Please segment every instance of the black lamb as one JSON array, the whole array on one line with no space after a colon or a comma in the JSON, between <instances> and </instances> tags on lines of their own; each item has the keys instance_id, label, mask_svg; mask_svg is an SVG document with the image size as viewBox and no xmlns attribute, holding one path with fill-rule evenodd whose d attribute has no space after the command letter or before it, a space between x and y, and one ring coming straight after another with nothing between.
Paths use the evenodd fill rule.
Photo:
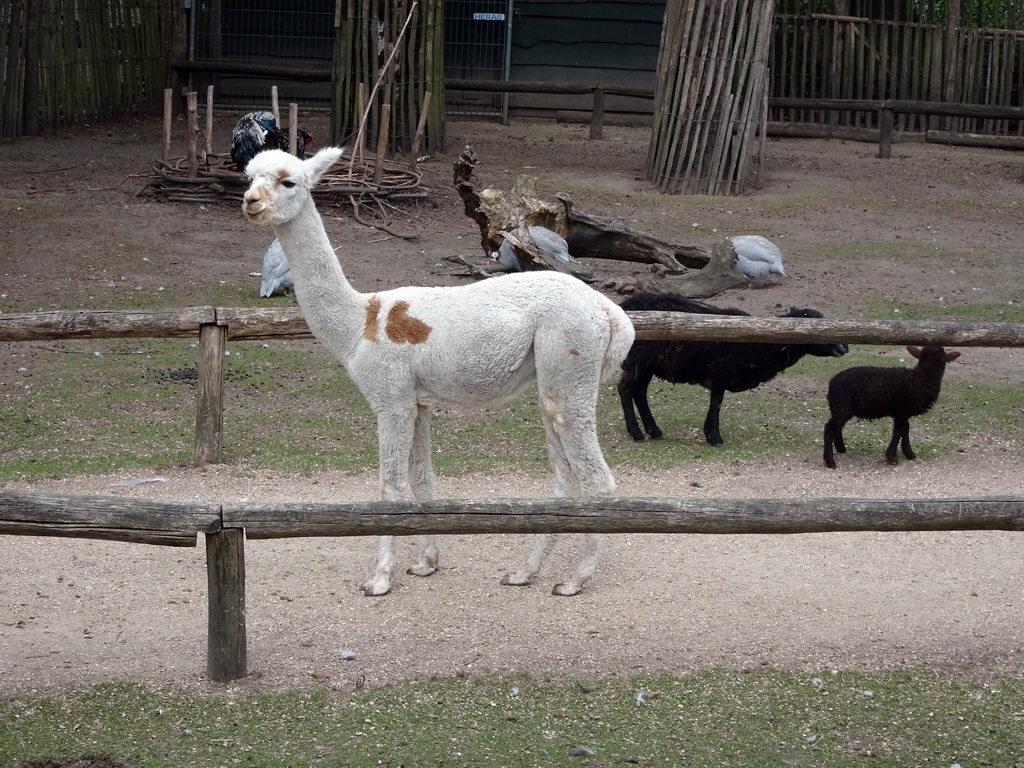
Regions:
<instances>
[{"instance_id":1,"label":"black lamb","mask_svg":"<svg viewBox=\"0 0 1024 768\"><path fill-rule=\"evenodd\" d=\"M905 458L912 460L916 457L909 440L909 419L928 411L938 399L946 363L958 358L961 353L954 351L946 352L941 346L908 346L907 351L919 361L914 368L859 366L841 371L830 380L827 397L831 415L824 429L824 461L827 467L836 468L833 449L841 454L847 452L842 432L845 424L854 416L870 420L885 417L893 418L892 438L886 450L886 461L892 465L898 464L897 447L899 443Z\"/></svg>"},{"instance_id":2,"label":"black lamb","mask_svg":"<svg viewBox=\"0 0 1024 768\"><path fill-rule=\"evenodd\" d=\"M637 441L645 439L634 412L634 403L646 431L653 440L664 436L651 414L647 396L649 384L655 376L668 382L700 385L710 390L710 403L703 429L707 441L714 446L724 444L719 429L719 412L726 391L737 392L750 390L771 379L806 355L840 357L848 352L846 344L784 344L744 342L637 340L622 365L623 370L618 387L628 433ZM740 316L750 316L746 312L733 308L721 308L674 293L638 293L620 304L625 311L669 311ZM817 310L792 308L784 317L823 318Z\"/></svg>"}]
</instances>

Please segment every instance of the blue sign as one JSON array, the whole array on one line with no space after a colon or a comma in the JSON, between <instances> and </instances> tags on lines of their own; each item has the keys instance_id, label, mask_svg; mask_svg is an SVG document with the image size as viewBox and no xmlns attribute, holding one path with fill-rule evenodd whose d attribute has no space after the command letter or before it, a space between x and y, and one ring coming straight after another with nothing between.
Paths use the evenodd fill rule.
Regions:
<instances>
[{"instance_id":1,"label":"blue sign","mask_svg":"<svg viewBox=\"0 0 1024 768\"><path fill-rule=\"evenodd\" d=\"M494 21L505 21L505 14L499 13L473 13L473 20Z\"/></svg>"}]
</instances>

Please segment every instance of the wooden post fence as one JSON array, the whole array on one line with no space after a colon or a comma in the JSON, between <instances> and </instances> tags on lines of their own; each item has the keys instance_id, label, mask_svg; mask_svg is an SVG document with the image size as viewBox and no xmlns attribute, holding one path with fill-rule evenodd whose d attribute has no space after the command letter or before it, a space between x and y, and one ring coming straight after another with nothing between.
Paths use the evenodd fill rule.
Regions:
<instances>
[{"instance_id":1,"label":"wooden post fence","mask_svg":"<svg viewBox=\"0 0 1024 768\"><path fill-rule=\"evenodd\" d=\"M223 504L164 502L112 497L60 496L0 490L0 534L78 537L181 546L196 546L198 533L206 534L208 597L207 673L214 680L223 682L247 676L245 540L322 536L336 537L394 535L546 533L773 534L836 532L897 532L988 530L1024 531L1024 497L887 500L838 498L734 500L716 499L627 498L471 500L441 499L425 502L396 502Z\"/></svg>"},{"instance_id":2,"label":"wooden post fence","mask_svg":"<svg viewBox=\"0 0 1024 768\"><path fill-rule=\"evenodd\" d=\"M181 309L146 311L57 311L0 316L0 342L132 337L171 338L199 337L198 385L194 463L198 465L223 462L223 402L225 349L228 341L314 338L298 308L242 308L196 307ZM659 339L793 343L905 344L971 347L1024 347L1024 323L967 323L947 321L886 321L699 315L674 312L634 312L630 315L639 339Z\"/></svg>"}]
</instances>

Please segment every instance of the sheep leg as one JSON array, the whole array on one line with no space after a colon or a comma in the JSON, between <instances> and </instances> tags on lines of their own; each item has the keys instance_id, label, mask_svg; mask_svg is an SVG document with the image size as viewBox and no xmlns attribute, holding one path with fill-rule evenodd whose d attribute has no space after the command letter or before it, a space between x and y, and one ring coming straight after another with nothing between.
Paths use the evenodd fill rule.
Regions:
<instances>
[{"instance_id":1,"label":"sheep leg","mask_svg":"<svg viewBox=\"0 0 1024 768\"><path fill-rule=\"evenodd\" d=\"M418 500L429 500L435 497L436 480L433 469L430 446L431 412L429 407L418 405L415 423L410 468L410 480L414 497ZM436 537L432 535L420 536L420 558L418 563L407 570L407 574L423 577L429 576L435 573L439 564L439 549L436 542Z\"/></svg>"},{"instance_id":2,"label":"sheep leg","mask_svg":"<svg viewBox=\"0 0 1024 768\"><path fill-rule=\"evenodd\" d=\"M704 434L708 443L715 446L719 446L724 444L719 429L720 408L724 399L725 390L721 388L711 388L710 395L709 407L703 427Z\"/></svg>"},{"instance_id":3,"label":"sheep leg","mask_svg":"<svg viewBox=\"0 0 1024 768\"><path fill-rule=\"evenodd\" d=\"M892 436L885 452L887 463L891 465L898 465L897 447L900 442L903 435L903 424L905 423L909 429L909 422L894 417L893 424Z\"/></svg>"},{"instance_id":4,"label":"sheep leg","mask_svg":"<svg viewBox=\"0 0 1024 768\"><path fill-rule=\"evenodd\" d=\"M641 430L634 412L634 401L645 429L652 439L661 439L662 433L651 413L648 401L648 388L653 376L651 372L640 376L624 371L618 385L620 400L628 433L634 440L639 442L644 440L644 434Z\"/></svg>"},{"instance_id":5,"label":"sheep leg","mask_svg":"<svg viewBox=\"0 0 1024 768\"><path fill-rule=\"evenodd\" d=\"M899 420L900 441L903 454L908 460L912 460L916 459L916 455L911 446L909 436L909 418ZM896 420L894 420L894 430L896 427Z\"/></svg>"},{"instance_id":6,"label":"sheep leg","mask_svg":"<svg viewBox=\"0 0 1024 768\"><path fill-rule=\"evenodd\" d=\"M824 446L823 459L826 467L834 469L837 467L834 459L833 448L840 453L845 453L845 445L843 441L842 434L843 424L834 414L826 424L824 430Z\"/></svg>"}]
</instances>

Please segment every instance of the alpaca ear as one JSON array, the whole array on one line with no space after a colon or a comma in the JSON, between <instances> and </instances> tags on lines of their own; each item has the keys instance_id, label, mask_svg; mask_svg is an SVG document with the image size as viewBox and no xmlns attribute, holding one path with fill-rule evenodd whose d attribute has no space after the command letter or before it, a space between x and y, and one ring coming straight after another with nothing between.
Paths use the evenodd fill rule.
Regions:
<instances>
[{"instance_id":1,"label":"alpaca ear","mask_svg":"<svg viewBox=\"0 0 1024 768\"><path fill-rule=\"evenodd\" d=\"M344 151L341 147L327 147L318 151L315 155L304 161L311 173L313 183L316 183L325 172L336 162L340 159Z\"/></svg>"},{"instance_id":2,"label":"alpaca ear","mask_svg":"<svg viewBox=\"0 0 1024 768\"><path fill-rule=\"evenodd\" d=\"M921 353L922 350L918 347L914 346L907 346L906 348L909 353L916 359L920 359Z\"/></svg>"},{"instance_id":3,"label":"alpaca ear","mask_svg":"<svg viewBox=\"0 0 1024 768\"><path fill-rule=\"evenodd\" d=\"M944 362L948 363L960 357L961 353L957 351L950 351L945 354L944 358Z\"/></svg>"}]
</instances>

